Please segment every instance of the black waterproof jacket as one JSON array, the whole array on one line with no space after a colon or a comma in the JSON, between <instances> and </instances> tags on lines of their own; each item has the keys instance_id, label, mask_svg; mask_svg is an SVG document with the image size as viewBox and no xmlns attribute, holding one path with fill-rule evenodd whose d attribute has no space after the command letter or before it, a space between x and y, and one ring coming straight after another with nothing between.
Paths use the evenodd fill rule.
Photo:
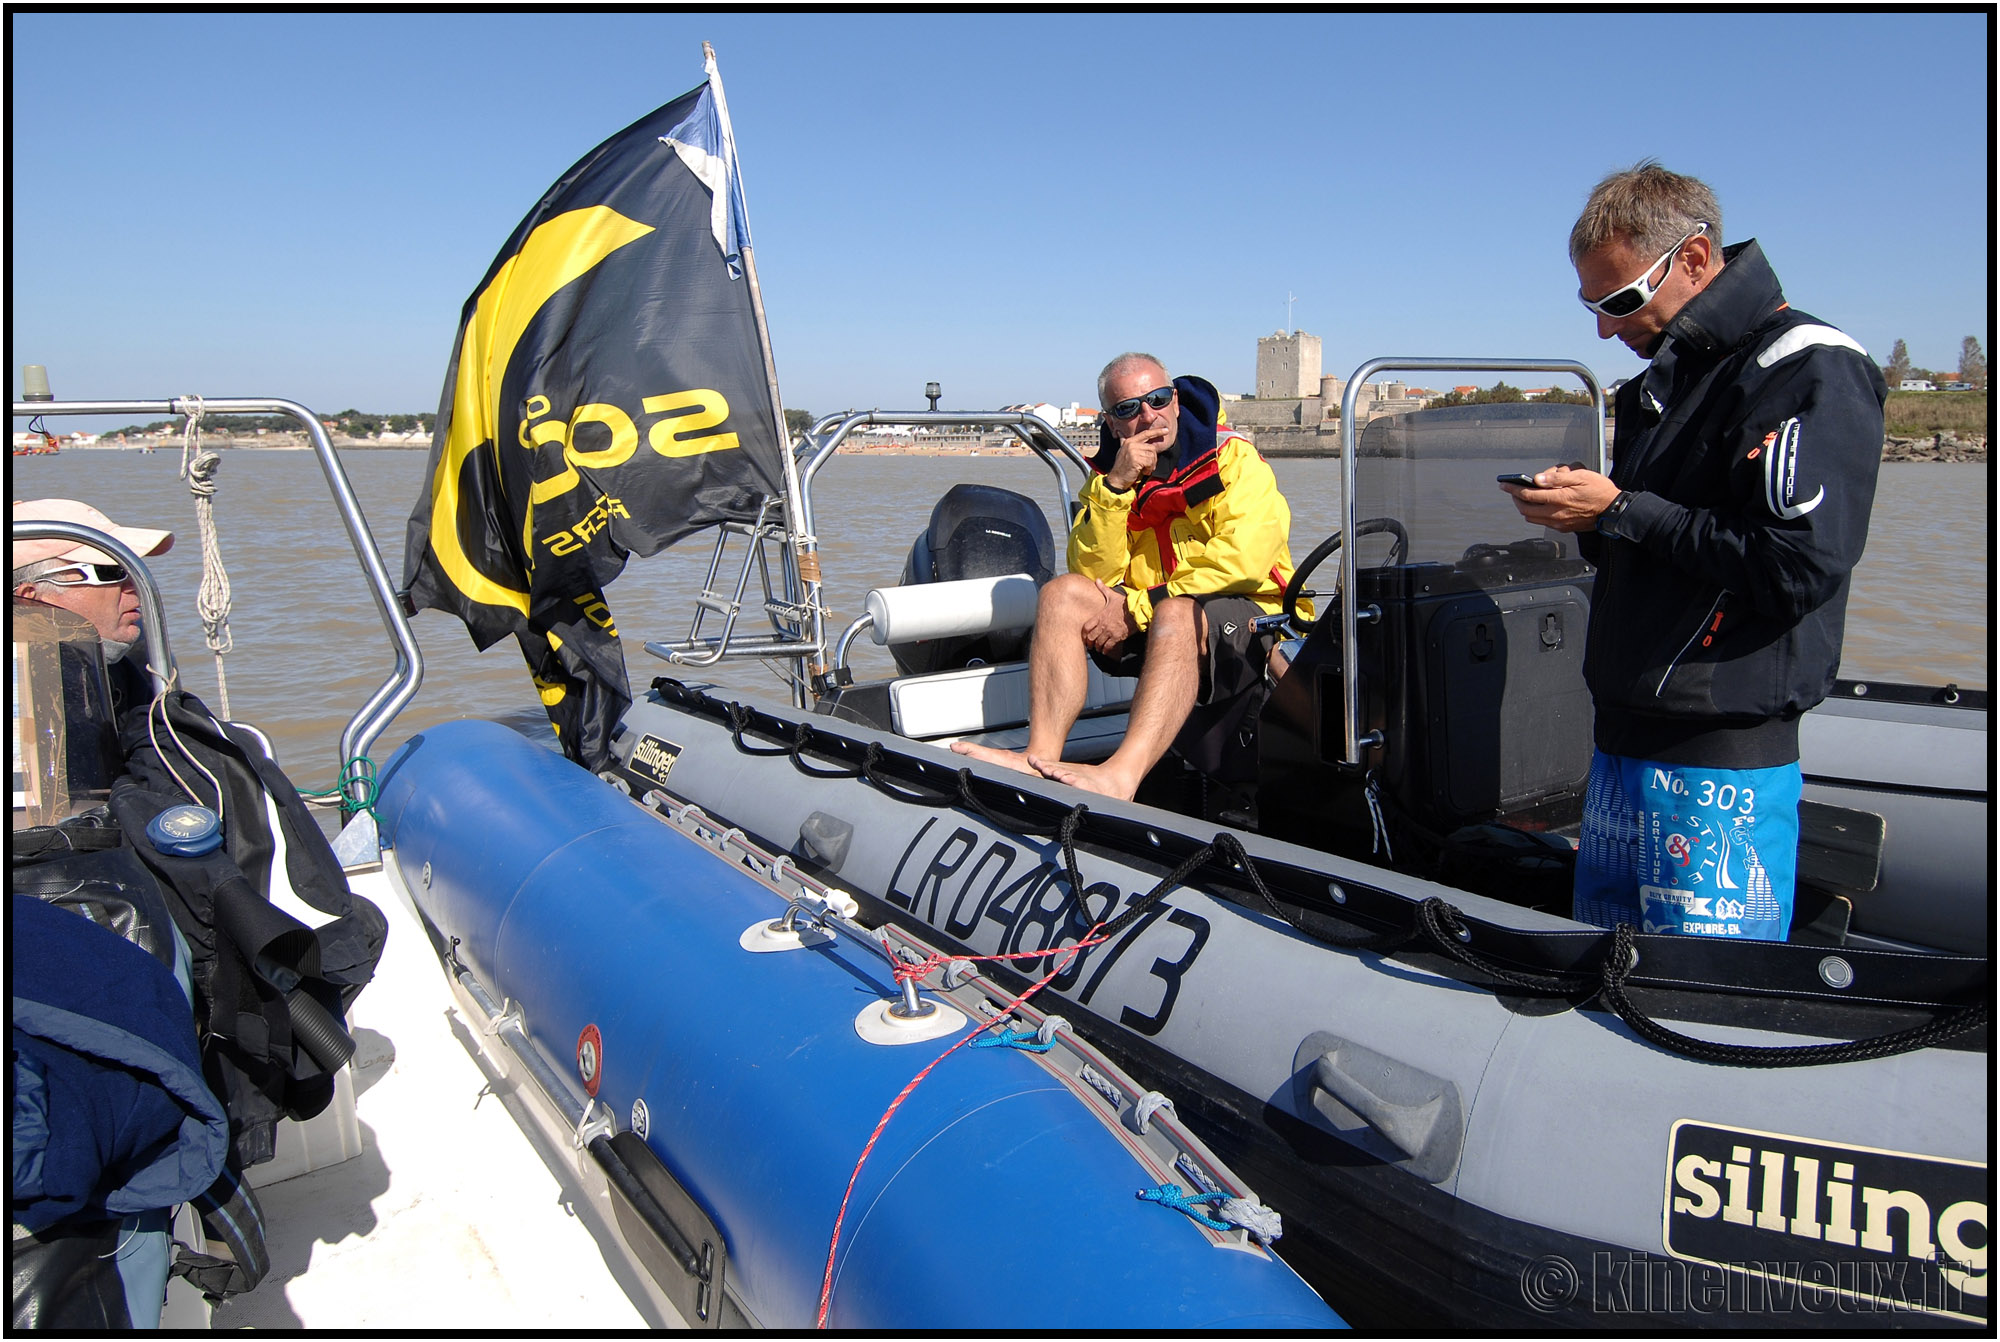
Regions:
<instances>
[{"instance_id":1,"label":"black waterproof jacket","mask_svg":"<svg viewBox=\"0 0 2000 1342\"><path fill-rule=\"evenodd\" d=\"M1618 529L1630 540L1587 533L1582 549L1598 566L1584 670L1596 704L1595 744L1607 753L1718 768L1772 767L1797 760L1797 718L1830 692L1839 662L1850 574L1864 547L1882 450L1885 383L1875 363L1850 336L1790 307L1759 245L1753 240L1725 249L1725 268L1672 321L1649 370L1617 393L1612 479L1633 496Z\"/></svg>"}]
</instances>

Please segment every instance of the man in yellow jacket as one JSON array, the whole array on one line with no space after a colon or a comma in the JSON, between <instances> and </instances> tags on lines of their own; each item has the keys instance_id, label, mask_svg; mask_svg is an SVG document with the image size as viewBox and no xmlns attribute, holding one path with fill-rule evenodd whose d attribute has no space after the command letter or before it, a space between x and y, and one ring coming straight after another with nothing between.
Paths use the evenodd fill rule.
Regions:
<instances>
[{"instance_id":1,"label":"man in yellow jacket","mask_svg":"<svg viewBox=\"0 0 2000 1342\"><path fill-rule=\"evenodd\" d=\"M1021 753L959 742L957 753L1128 800L1148 772L1177 741L1197 769L1216 771L1230 737L1254 729L1254 714L1264 701L1266 662L1277 632L1256 630L1254 619L1279 611L1290 574L1289 508L1268 465L1248 440L1227 426L1217 389L1199 377L1172 378L1154 355L1126 352L1110 362L1099 376L1102 445L1068 540L1068 572L1045 585L1040 595L1030 658L1029 746ZM1113 756L1099 764L1064 763L1062 747L1086 700L1088 657L1109 674L1139 677L1125 737Z\"/></svg>"}]
</instances>

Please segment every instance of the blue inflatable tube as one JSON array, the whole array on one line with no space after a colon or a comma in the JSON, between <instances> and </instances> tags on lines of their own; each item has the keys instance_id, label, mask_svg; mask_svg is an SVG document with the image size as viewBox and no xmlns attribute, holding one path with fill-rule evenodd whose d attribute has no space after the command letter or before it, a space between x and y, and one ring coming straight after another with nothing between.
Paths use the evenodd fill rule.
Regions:
<instances>
[{"instance_id":1,"label":"blue inflatable tube","mask_svg":"<svg viewBox=\"0 0 2000 1342\"><path fill-rule=\"evenodd\" d=\"M784 1329L812 1327L835 1216L858 1156L893 1098L958 1035L900 1047L864 1043L853 1026L859 1011L896 990L880 955L845 938L807 950L752 955L737 940L747 927L782 913L783 901L758 881L567 761L494 723L447 723L412 739L385 767L377 809L382 834L422 911L495 999L512 998L541 1052L574 1078L580 1046L594 1054L599 1098L626 1129L643 1102L646 1144L713 1221L727 1243L729 1288L755 1322ZM1276 1256L1216 1247L1182 1213L1136 1196L1154 1181L1102 1122L1033 1059L1008 1048L963 1048L934 1070L897 1112L862 1169L842 1229L829 1324L844 1329L1327 1329L1340 1319Z\"/></svg>"}]
</instances>

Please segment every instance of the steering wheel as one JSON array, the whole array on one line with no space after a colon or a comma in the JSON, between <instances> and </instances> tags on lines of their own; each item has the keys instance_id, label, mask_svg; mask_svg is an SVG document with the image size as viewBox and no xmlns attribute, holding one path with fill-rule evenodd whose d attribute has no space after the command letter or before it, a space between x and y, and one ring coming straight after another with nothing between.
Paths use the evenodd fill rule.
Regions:
<instances>
[{"instance_id":1,"label":"steering wheel","mask_svg":"<svg viewBox=\"0 0 2000 1342\"><path fill-rule=\"evenodd\" d=\"M1304 619L1298 613L1298 600L1301 595L1318 595L1305 592L1303 585L1307 577L1329 556L1339 549L1344 535L1337 530L1321 541L1298 566L1287 585L1284 593L1282 611L1291 625L1302 633L1308 632L1317 625L1318 619ZM1391 535L1392 541L1385 565L1393 565L1402 561L1408 550L1407 530L1397 518L1384 516L1363 520L1355 527L1356 537L1385 532Z\"/></svg>"}]
</instances>

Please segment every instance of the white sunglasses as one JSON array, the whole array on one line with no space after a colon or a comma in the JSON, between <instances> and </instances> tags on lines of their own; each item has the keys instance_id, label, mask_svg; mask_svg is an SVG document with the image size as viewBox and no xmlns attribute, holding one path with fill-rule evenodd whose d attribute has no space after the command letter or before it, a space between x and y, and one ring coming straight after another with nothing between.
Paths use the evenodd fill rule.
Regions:
<instances>
[{"instance_id":1,"label":"white sunglasses","mask_svg":"<svg viewBox=\"0 0 2000 1342\"><path fill-rule=\"evenodd\" d=\"M1708 224L1703 222L1686 234L1630 283L1597 300L1587 299L1579 289L1577 296L1585 307L1601 315L1615 319L1632 315L1649 304L1659 291L1650 281L1651 275L1665 263L1669 262L1689 240L1706 232ZM1667 277L1663 275L1661 281L1663 287Z\"/></svg>"},{"instance_id":2,"label":"white sunglasses","mask_svg":"<svg viewBox=\"0 0 2000 1342\"><path fill-rule=\"evenodd\" d=\"M50 573L36 580L58 586L115 586L126 582L128 577L126 569L121 565L110 563L79 562L67 568Z\"/></svg>"}]
</instances>

